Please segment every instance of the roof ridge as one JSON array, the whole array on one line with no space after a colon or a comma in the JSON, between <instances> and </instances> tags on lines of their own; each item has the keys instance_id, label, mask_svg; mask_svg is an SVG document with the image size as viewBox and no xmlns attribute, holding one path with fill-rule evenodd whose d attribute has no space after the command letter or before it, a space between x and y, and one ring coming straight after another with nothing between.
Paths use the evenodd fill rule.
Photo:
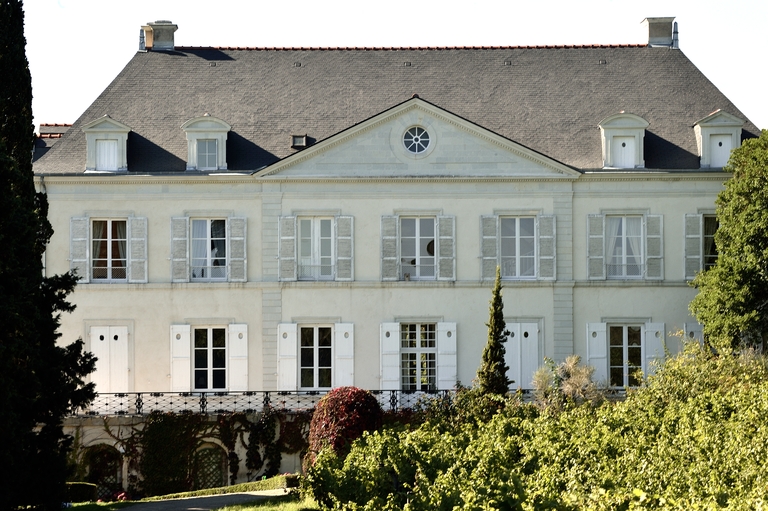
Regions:
<instances>
[{"instance_id":1,"label":"roof ridge","mask_svg":"<svg viewBox=\"0 0 768 511\"><path fill-rule=\"evenodd\" d=\"M185 51L196 50L225 50L230 51L234 50L255 51L418 51L431 50L435 51L446 50L494 50L517 49L577 49L600 48L637 48L648 47L648 44L575 44L573 45L530 45L508 46L424 46L382 47L297 47L252 47L230 46L175 46L175 50Z\"/></svg>"},{"instance_id":2,"label":"roof ridge","mask_svg":"<svg viewBox=\"0 0 768 511\"><path fill-rule=\"evenodd\" d=\"M71 127L72 125L73 124L63 123L41 123L40 126L54 126L52 127L64 126Z\"/></svg>"}]
</instances>

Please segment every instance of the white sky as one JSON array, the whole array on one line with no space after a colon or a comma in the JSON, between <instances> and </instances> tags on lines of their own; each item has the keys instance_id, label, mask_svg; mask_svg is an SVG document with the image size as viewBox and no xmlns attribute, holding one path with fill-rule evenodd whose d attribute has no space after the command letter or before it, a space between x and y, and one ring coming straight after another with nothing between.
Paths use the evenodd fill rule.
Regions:
<instances>
[{"instance_id":1,"label":"white sky","mask_svg":"<svg viewBox=\"0 0 768 511\"><path fill-rule=\"evenodd\" d=\"M676 16L681 50L759 128L768 128L768 101L764 90L768 71L764 53L768 45L768 0L478 0L458 2L454 0L397 0L373 1L343 0L101 0L25 0L25 33L33 86L35 123L72 123L93 102L138 50L139 28L146 22L164 19L177 23L176 46L463 46L646 43L648 37L640 22L647 17Z\"/></svg>"}]
</instances>

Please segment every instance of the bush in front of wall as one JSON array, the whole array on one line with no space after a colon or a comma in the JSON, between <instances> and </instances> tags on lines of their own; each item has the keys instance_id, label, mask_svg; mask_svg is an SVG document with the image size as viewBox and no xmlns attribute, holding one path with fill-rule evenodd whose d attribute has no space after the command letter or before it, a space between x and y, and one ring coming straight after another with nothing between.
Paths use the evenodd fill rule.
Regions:
<instances>
[{"instance_id":1,"label":"bush in front of wall","mask_svg":"<svg viewBox=\"0 0 768 511\"><path fill-rule=\"evenodd\" d=\"M354 387L348 386L335 388L327 394L319 401L310 424L309 441L309 451L305 462L311 465L319 452L325 447L329 447L337 454L343 457L349 449L351 442L362 436L363 432L378 430L382 424L382 410L377 400L370 392Z\"/></svg>"}]
</instances>

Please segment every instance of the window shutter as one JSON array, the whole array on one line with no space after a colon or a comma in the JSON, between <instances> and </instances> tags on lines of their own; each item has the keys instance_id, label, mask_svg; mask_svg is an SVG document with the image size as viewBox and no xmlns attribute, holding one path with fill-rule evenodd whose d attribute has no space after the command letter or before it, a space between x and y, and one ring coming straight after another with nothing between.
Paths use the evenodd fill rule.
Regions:
<instances>
[{"instance_id":1,"label":"window shutter","mask_svg":"<svg viewBox=\"0 0 768 511\"><path fill-rule=\"evenodd\" d=\"M229 269L229 282L247 282L247 276L246 240L247 226L247 222L245 217L229 217L227 223L227 239L228 247L227 249Z\"/></svg>"},{"instance_id":2,"label":"window shutter","mask_svg":"<svg viewBox=\"0 0 768 511\"><path fill-rule=\"evenodd\" d=\"M125 392L129 391L128 348L128 328L125 326L114 326L109 328L109 339L110 343L109 350L109 367L110 373L109 377L110 387L110 392Z\"/></svg>"},{"instance_id":3,"label":"window shutter","mask_svg":"<svg viewBox=\"0 0 768 511\"><path fill-rule=\"evenodd\" d=\"M448 322L441 322L437 324L437 388L441 390L450 390L456 388L457 378L457 350L456 323Z\"/></svg>"},{"instance_id":4,"label":"window shutter","mask_svg":"<svg viewBox=\"0 0 768 511\"><path fill-rule=\"evenodd\" d=\"M499 221L498 216L494 215L481 216L481 278L484 280L495 280L496 268L500 265L498 256L499 250L498 246L499 240L498 230L499 228Z\"/></svg>"},{"instance_id":5,"label":"window shutter","mask_svg":"<svg viewBox=\"0 0 768 511\"><path fill-rule=\"evenodd\" d=\"M248 391L248 324L230 324L228 329L229 337L229 347L228 345L229 356L228 367L229 382L228 389L231 391Z\"/></svg>"},{"instance_id":6,"label":"window shutter","mask_svg":"<svg viewBox=\"0 0 768 511\"><path fill-rule=\"evenodd\" d=\"M646 257L646 279L651 280L663 280L664 276L663 257L663 215L648 215L645 219L646 227L645 231Z\"/></svg>"},{"instance_id":7,"label":"window shutter","mask_svg":"<svg viewBox=\"0 0 768 511\"><path fill-rule=\"evenodd\" d=\"M520 340L521 338L521 323L507 323L506 327L509 332L505 344L505 363L508 367L507 378L511 380L510 387L511 389L523 388L522 381L522 366Z\"/></svg>"},{"instance_id":8,"label":"window shutter","mask_svg":"<svg viewBox=\"0 0 768 511\"><path fill-rule=\"evenodd\" d=\"M587 363L594 368L593 381L603 384L608 385L608 369L607 346L607 323L587 323Z\"/></svg>"},{"instance_id":9,"label":"window shutter","mask_svg":"<svg viewBox=\"0 0 768 511\"><path fill-rule=\"evenodd\" d=\"M455 217L453 216L437 216L437 232L439 237L437 242L436 253L438 269L437 270L437 280L456 281L456 268Z\"/></svg>"},{"instance_id":10,"label":"window shutter","mask_svg":"<svg viewBox=\"0 0 768 511\"><path fill-rule=\"evenodd\" d=\"M147 258L147 217L129 217L127 221L128 238L129 242L128 252L129 256L128 267L128 281L131 283L147 283L148 279Z\"/></svg>"},{"instance_id":11,"label":"window shutter","mask_svg":"<svg viewBox=\"0 0 768 511\"><path fill-rule=\"evenodd\" d=\"M279 229L279 270L278 274L281 281L297 281L296 232L296 216L284 216L279 218L278 231ZM294 377L294 386L296 385L296 381Z\"/></svg>"},{"instance_id":12,"label":"window shutter","mask_svg":"<svg viewBox=\"0 0 768 511\"><path fill-rule=\"evenodd\" d=\"M690 322L684 324L684 340L691 342L697 342L701 345L703 342L704 337L703 334L703 326L697 322Z\"/></svg>"},{"instance_id":13,"label":"window shutter","mask_svg":"<svg viewBox=\"0 0 768 511\"><path fill-rule=\"evenodd\" d=\"M90 340L89 351L97 358L96 362L95 369L90 375L90 381L95 384L97 393L110 393L109 356L109 327L95 326L91 326L89 340Z\"/></svg>"},{"instance_id":14,"label":"window shutter","mask_svg":"<svg viewBox=\"0 0 768 511\"><path fill-rule=\"evenodd\" d=\"M382 258L381 262L382 278L383 281L395 281L399 280L400 269L399 252L399 216L382 216L381 221L381 236Z\"/></svg>"},{"instance_id":15,"label":"window shutter","mask_svg":"<svg viewBox=\"0 0 768 511\"><path fill-rule=\"evenodd\" d=\"M685 279L692 280L703 267L703 214L685 214L685 220L684 259Z\"/></svg>"},{"instance_id":16,"label":"window shutter","mask_svg":"<svg viewBox=\"0 0 768 511\"><path fill-rule=\"evenodd\" d=\"M293 323L282 323L278 325L278 348L277 359L278 365L277 369L278 373L278 390L283 391L289 391L296 390L298 384L297 375L298 329L297 324Z\"/></svg>"},{"instance_id":17,"label":"window shutter","mask_svg":"<svg viewBox=\"0 0 768 511\"><path fill-rule=\"evenodd\" d=\"M354 325L351 323L338 323L334 325L334 338L335 342L334 349L334 387L346 386L350 386L354 385Z\"/></svg>"},{"instance_id":18,"label":"window shutter","mask_svg":"<svg viewBox=\"0 0 768 511\"><path fill-rule=\"evenodd\" d=\"M587 219L588 251L588 279L593 280L603 280L606 278L605 267L605 258L604 254L605 248L604 238L605 218L603 214L589 214Z\"/></svg>"},{"instance_id":19,"label":"window shutter","mask_svg":"<svg viewBox=\"0 0 768 511\"><path fill-rule=\"evenodd\" d=\"M664 323L646 323L644 331L643 350L644 350L643 369L644 374L648 376L654 373L656 369L652 363L655 359L660 362L664 360L665 356L664 347L665 331L665 327Z\"/></svg>"},{"instance_id":20,"label":"window shutter","mask_svg":"<svg viewBox=\"0 0 768 511\"><path fill-rule=\"evenodd\" d=\"M189 282L190 277L189 262L189 249L188 245L189 227L189 217L173 217L171 220L171 277L172 282Z\"/></svg>"},{"instance_id":21,"label":"window shutter","mask_svg":"<svg viewBox=\"0 0 768 511\"><path fill-rule=\"evenodd\" d=\"M400 383L400 323L382 323L380 332L381 364L381 383L380 390L399 390L401 386Z\"/></svg>"},{"instance_id":22,"label":"window shutter","mask_svg":"<svg viewBox=\"0 0 768 511\"><path fill-rule=\"evenodd\" d=\"M87 217L72 217L70 220L70 270L75 271L80 278L80 283L88 283L90 274L89 261L90 231L90 219Z\"/></svg>"},{"instance_id":23,"label":"window shutter","mask_svg":"<svg viewBox=\"0 0 768 511\"><path fill-rule=\"evenodd\" d=\"M335 228L336 238L336 280L341 281L350 281L354 280L354 245L353 241L354 225L354 218L351 216L340 216L335 219L336 224Z\"/></svg>"},{"instance_id":24,"label":"window shutter","mask_svg":"<svg viewBox=\"0 0 768 511\"><path fill-rule=\"evenodd\" d=\"M537 222L538 252L538 276L539 280L556 280L556 221L554 215L541 215L535 218Z\"/></svg>"},{"instance_id":25,"label":"window shutter","mask_svg":"<svg viewBox=\"0 0 768 511\"><path fill-rule=\"evenodd\" d=\"M171 352L171 392L189 392L191 384L191 329L190 325L171 325L170 330L171 344L170 348Z\"/></svg>"}]
</instances>

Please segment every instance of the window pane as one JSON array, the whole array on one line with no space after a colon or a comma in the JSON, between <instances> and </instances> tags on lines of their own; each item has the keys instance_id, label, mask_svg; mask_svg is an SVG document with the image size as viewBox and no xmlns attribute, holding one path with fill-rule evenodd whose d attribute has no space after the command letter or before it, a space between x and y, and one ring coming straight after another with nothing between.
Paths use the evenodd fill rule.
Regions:
<instances>
[{"instance_id":1,"label":"window pane","mask_svg":"<svg viewBox=\"0 0 768 511\"><path fill-rule=\"evenodd\" d=\"M514 238L502 238L501 243L501 250L503 256L516 256L516 243Z\"/></svg>"},{"instance_id":2,"label":"window pane","mask_svg":"<svg viewBox=\"0 0 768 511\"><path fill-rule=\"evenodd\" d=\"M314 328L306 328L302 327L300 331L301 346L314 346Z\"/></svg>"},{"instance_id":3,"label":"window pane","mask_svg":"<svg viewBox=\"0 0 768 511\"><path fill-rule=\"evenodd\" d=\"M328 368L324 369L319 369L318 374L318 387L331 387L332 383L331 382L331 373L332 375L331 369Z\"/></svg>"},{"instance_id":4,"label":"window pane","mask_svg":"<svg viewBox=\"0 0 768 511\"><path fill-rule=\"evenodd\" d=\"M331 348L318 348L318 367L331 367L331 363L332 359L331 354Z\"/></svg>"},{"instance_id":5,"label":"window pane","mask_svg":"<svg viewBox=\"0 0 768 511\"><path fill-rule=\"evenodd\" d=\"M195 329L194 333L195 339L195 348L206 348L208 345L208 329Z\"/></svg>"},{"instance_id":6,"label":"window pane","mask_svg":"<svg viewBox=\"0 0 768 511\"><path fill-rule=\"evenodd\" d=\"M401 237L415 237L416 233L416 219L410 218L402 218L401 221Z\"/></svg>"},{"instance_id":7,"label":"window pane","mask_svg":"<svg viewBox=\"0 0 768 511\"><path fill-rule=\"evenodd\" d=\"M628 344L631 346L640 346L641 342L641 326L627 326L628 336Z\"/></svg>"},{"instance_id":8,"label":"window pane","mask_svg":"<svg viewBox=\"0 0 768 511\"><path fill-rule=\"evenodd\" d=\"M318 335L319 339L318 344L320 346L331 346L331 328L327 327L319 327L318 330Z\"/></svg>"},{"instance_id":9,"label":"window pane","mask_svg":"<svg viewBox=\"0 0 768 511\"><path fill-rule=\"evenodd\" d=\"M616 347L612 346L610 349L610 366L623 366L624 358L624 352L623 347Z\"/></svg>"},{"instance_id":10,"label":"window pane","mask_svg":"<svg viewBox=\"0 0 768 511\"><path fill-rule=\"evenodd\" d=\"M420 218L420 237L427 237L434 238L434 226L435 222L434 218Z\"/></svg>"},{"instance_id":11,"label":"window pane","mask_svg":"<svg viewBox=\"0 0 768 511\"><path fill-rule=\"evenodd\" d=\"M225 329L221 328L213 328L213 347L220 348L225 347L226 339L226 334Z\"/></svg>"},{"instance_id":12,"label":"window pane","mask_svg":"<svg viewBox=\"0 0 768 511\"><path fill-rule=\"evenodd\" d=\"M195 364L195 369L204 369L208 367L208 354L206 350L200 350L196 349L194 354Z\"/></svg>"},{"instance_id":13,"label":"window pane","mask_svg":"<svg viewBox=\"0 0 768 511\"><path fill-rule=\"evenodd\" d=\"M515 236L516 230L516 220L518 219L512 218L501 218L501 235L504 237L511 236Z\"/></svg>"},{"instance_id":14,"label":"window pane","mask_svg":"<svg viewBox=\"0 0 768 511\"><path fill-rule=\"evenodd\" d=\"M520 230L520 237L534 237L534 229L535 223L533 218L519 218Z\"/></svg>"},{"instance_id":15,"label":"window pane","mask_svg":"<svg viewBox=\"0 0 768 511\"><path fill-rule=\"evenodd\" d=\"M226 374L225 370L213 370L213 383L212 388L217 389L222 389L226 388Z\"/></svg>"},{"instance_id":16,"label":"window pane","mask_svg":"<svg viewBox=\"0 0 768 511\"><path fill-rule=\"evenodd\" d=\"M609 329L609 337L611 346L623 346L623 327L619 326L610 326Z\"/></svg>"},{"instance_id":17,"label":"window pane","mask_svg":"<svg viewBox=\"0 0 768 511\"><path fill-rule=\"evenodd\" d=\"M638 368L642 366L641 350L639 346L635 347L628 347L628 359L629 365Z\"/></svg>"},{"instance_id":18,"label":"window pane","mask_svg":"<svg viewBox=\"0 0 768 511\"><path fill-rule=\"evenodd\" d=\"M226 368L226 350L222 349L214 349L212 352L212 368Z\"/></svg>"},{"instance_id":19,"label":"window pane","mask_svg":"<svg viewBox=\"0 0 768 511\"><path fill-rule=\"evenodd\" d=\"M610 373L610 386L620 387L624 386L624 375L623 368L611 368Z\"/></svg>"},{"instance_id":20,"label":"window pane","mask_svg":"<svg viewBox=\"0 0 768 511\"><path fill-rule=\"evenodd\" d=\"M314 348L301 348L301 367L314 367Z\"/></svg>"},{"instance_id":21,"label":"window pane","mask_svg":"<svg viewBox=\"0 0 768 511\"><path fill-rule=\"evenodd\" d=\"M195 384L194 389L208 389L207 378L207 370L195 370Z\"/></svg>"},{"instance_id":22,"label":"window pane","mask_svg":"<svg viewBox=\"0 0 768 511\"><path fill-rule=\"evenodd\" d=\"M531 277L535 276L535 258L531 257L522 258L521 256L520 263L520 277Z\"/></svg>"},{"instance_id":23,"label":"window pane","mask_svg":"<svg viewBox=\"0 0 768 511\"><path fill-rule=\"evenodd\" d=\"M329 219L321 219L320 222L321 237L326 238L330 238L331 236L331 220Z\"/></svg>"},{"instance_id":24,"label":"window pane","mask_svg":"<svg viewBox=\"0 0 768 511\"><path fill-rule=\"evenodd\" d=\"M416 252L416 240L413 238L405 238L401 240L401 255L405 258L412 257L410 258L415 258Z\"/></svg>"},{"instance_id":25,"label":"window pane","mask_svg":"<svg viewBox=\"0 0 768 511\"><path fill-rule=\"evenodd\" d=\"M302 368L301 371L300 381L300 386L305 388L309 388L314 387L314 368Z\"/></svg>"}]
</instances>

